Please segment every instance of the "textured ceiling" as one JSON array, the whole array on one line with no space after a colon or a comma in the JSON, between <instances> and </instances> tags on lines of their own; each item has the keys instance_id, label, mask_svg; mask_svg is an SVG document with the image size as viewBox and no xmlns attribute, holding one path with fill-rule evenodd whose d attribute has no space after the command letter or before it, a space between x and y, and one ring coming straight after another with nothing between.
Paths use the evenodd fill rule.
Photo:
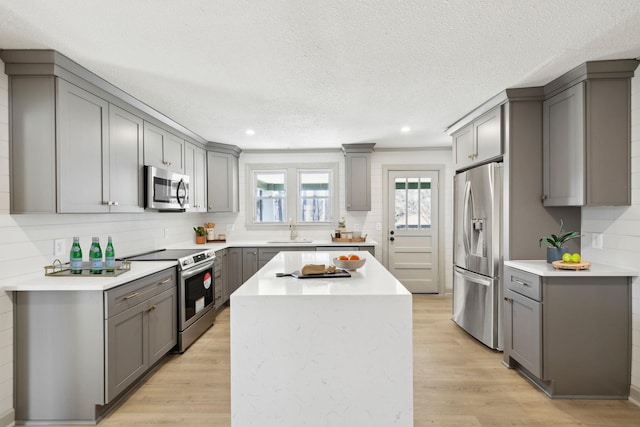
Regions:
<instances>
[{"instance_id":1,"label":"textured ceiling","mask_svg":"<svg viewBox=\"0 0 640 427\"><path fill-rule=\"evenodd\" d=\"M234 144L244 149L338 147L344 143L375 142L377 147L418 147L451 145L444 129L473 108L505 88L541 85L587 60L640 58L640 1L634 0L449 0L280 0L55 0L0 0L0 48L50 48L58 51L210 141ZM400 133L401 126L410 126L410 133ZM246 135L246 129L256 130L253 136Z\"/></svg>"}]
</instances>

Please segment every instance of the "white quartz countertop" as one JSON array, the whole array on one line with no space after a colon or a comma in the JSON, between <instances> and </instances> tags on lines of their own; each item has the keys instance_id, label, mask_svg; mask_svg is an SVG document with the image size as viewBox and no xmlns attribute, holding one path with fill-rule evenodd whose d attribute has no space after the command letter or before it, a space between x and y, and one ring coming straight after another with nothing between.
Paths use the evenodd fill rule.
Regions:
<instances>
[{"instance_id":1,"label":"white quartz countertop","mask_svg":"<svg viewBox=\"0 0 640 427\"><path fill-rule=\"evenodd\" d=\"M406 288L367 251L361 251L353 252L366 259L365 265L356 271L350 271L351 277L341 278L311 278L299 279L292 277L276 277L276 273L290 273L300 269L306 264L318 264L333 265L332 259L344 253L344 251L297 252L293 251L279 253L235 292L231 298L251 297L290 296L383 295L410 295Z\"/></svg>"},{"instance_id":2,"label":"white quartz countertop","mask_svg":"<svg viewBox=\"0 0 640 427\"><path fill-rule=\"evenodd\" d=\"M82 276L46 276L42 273L22 276L15 278L3 279L0 283L0 288L9 291L103 291L129 282L177 265L177 261L145 261L135 262L131 262L131 269L114 277L109 277L100 275Z\"/></svg>"},{"instance_id":3,"label":"white quartz countertop","mask_svg":"<svg viewBox=\"0 0 640 427\"><path fill-rule=\"evenodd\" d=\"M334 242L330 239L300 240L273 239L271 240L228 240L225 242L208 242L204 244L197 244L193 241L189 241L169 246L168 248L173 248L188 249L192 248L197 249L210 249L219 250L232 247L338 247L352 247L356 246L363 247L377 246L377 241L369 240L362 242Z\"/></svg>"},{"instance_id":4,"label":"white quartz countertop","mask_svg":"<svg viewBox=\"0 0 640 427\"><path fill-rule=\"evenodd\" d=\"M591 263L590 269L582 270L578 270L556 269L549 263L544 260L511 260L504 261L504 265L522 270L536 275L550 277L590 277L619 276L634 277L638 276L638 271L621 267L598 263Z\"/></svg>"}]
</instances>

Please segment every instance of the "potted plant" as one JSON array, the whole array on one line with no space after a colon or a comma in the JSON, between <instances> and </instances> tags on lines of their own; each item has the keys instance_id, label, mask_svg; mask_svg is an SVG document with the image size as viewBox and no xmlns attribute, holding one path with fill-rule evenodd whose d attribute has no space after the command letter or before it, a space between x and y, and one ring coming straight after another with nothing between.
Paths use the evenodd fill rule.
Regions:
<instances>
[{"instance_id":1,"label":"potted plant","mask_svg":"<svg viewBox=\"0 0 640 427\"><path fill-rule=\"evenodd\" d=\"M206 241L206 231L204 227L200 226L198 227L194 227L194 230L196 234L196 243L199 244L204 244Z\"/></svg>"},{"instance_id":2,"label":"potted plant","mask_svg":"<svg viewBox=\"0 0 640 427\"><path fill-rule=\"evenodd\" d=\"M540 248L543 242L547 242L547 262L550 263L557 260L561 260L563 254L569 252L568 248L564 247L565 243L570 240L582 236L579 232L575 231L563 232L563 221L561 218L560 223L560 229L558 234L551 234L550 236L546 236L539 239Z\"/></svg>"}]
</instances>

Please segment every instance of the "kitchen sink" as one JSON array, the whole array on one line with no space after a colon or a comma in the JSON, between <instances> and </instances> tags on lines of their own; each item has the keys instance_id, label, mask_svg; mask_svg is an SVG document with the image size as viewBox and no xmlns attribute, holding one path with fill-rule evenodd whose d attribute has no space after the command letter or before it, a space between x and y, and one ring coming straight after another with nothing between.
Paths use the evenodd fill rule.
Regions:
<instances>
[{"instance_id":1,"label":"kitchen sink","mask_svg":"<svg viewBox=\"0 0 640 427\"><path fill-rule=\"evenodd\" d=\"M312 240L304 239L297 239L295 240L275 240L267 241L267 243L293 243L291 244L300 243L310 243L314 242Z\"/></svg>"}]
</instances>

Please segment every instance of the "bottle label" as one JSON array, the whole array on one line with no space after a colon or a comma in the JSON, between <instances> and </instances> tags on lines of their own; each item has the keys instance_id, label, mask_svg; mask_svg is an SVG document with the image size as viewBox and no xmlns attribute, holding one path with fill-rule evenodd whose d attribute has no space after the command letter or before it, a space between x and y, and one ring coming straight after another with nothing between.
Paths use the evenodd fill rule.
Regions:
<instances>
[{"instance_id":1,"label":"bottle label","mask_svg":"<svg viewBox=\"0 0 640 427\"><path fill-rule=\"evenodd\" d=\"M82 269L82 259L80 258L72 258L70 261L70 268L73 270L77 270Z\"/></svg>"},{"instance_id":2,"label":"bottle label","mask_svg":"<svg viewBox=\"0 0 640 427\"><path fill-rule=\"evenodd\" d=\"M105 257L105 267L113 269L115 266L115 258L111 257Z\"/></svg>"},{"instance_id":3,"label":"bottle label","mask_svg":"<svg viewBox=\"0 0 640 427\"><path fill-rule=\"evenodd\" d=\"M102 259L97 259L93 258L95 259L91 259L91 268L94 269L102 269Z\"/></svg>"}]
</instances>

